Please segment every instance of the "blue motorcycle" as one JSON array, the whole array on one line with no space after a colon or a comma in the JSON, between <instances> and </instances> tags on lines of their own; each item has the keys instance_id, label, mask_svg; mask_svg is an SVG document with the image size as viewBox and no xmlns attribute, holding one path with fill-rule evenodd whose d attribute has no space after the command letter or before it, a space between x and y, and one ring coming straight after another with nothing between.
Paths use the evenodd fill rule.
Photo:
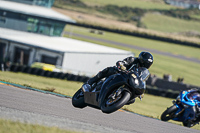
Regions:
<instances>
[{"instance_id":1,"label":"blue motorcycle","mask_svg":"<svg viewBox=\"0 0 200 133\"><path fill-rule=\"evenodd\" d=\"M199 123L200 119L200 114L197 114L197 109L200 109L196 107L200 106L200 94L198 91L192 90L188 90L190 91L182 91L174 101L173 99L173 105L165 110L162 114L161 116L161 120L164 121L172 120L182 122L184 126L188 127L192 127Z\"/></svg>"}]
</instances>

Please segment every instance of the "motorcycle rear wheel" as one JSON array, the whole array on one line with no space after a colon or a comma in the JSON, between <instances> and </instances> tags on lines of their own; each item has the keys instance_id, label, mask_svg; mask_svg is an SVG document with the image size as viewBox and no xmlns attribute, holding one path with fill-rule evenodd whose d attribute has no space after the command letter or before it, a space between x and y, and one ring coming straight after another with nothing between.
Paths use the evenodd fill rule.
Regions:
<instances>
[{"instance_id":1,"label":"motorcycle rear wheel","mask_svg":"<svg viewBox=\"0 0 200 133\"><path fill-rule=\"evenodd\" d=\"M72 105L75 107L79 108L83 108L87 106L87 105L84 101L84 95L82 91L82 89L80 89L73 95L72 100Z\"/></svg>"},{"instance_id":2,"label":"motorcycle rear wheel","mask_svg":"<svg viewBox=\"0 0 200 133\"><path fill-rule=\"evenodd\" d=\"M109 99L108 100L108 96L105 98L101 105L101 108L102 112L107 113L111 113L119 109L125 105L129 100L131 96L131 94L129 92L125 91L124 90L121 94L120 98L119 98L110 105L107 104Z\"/></svg>"},{"instance_id":3,"label":"motorcycle rear wheel","mask_svg":"<svg viewBox=\"0 0 200 133\"><path fill-rule=\"evenodd\" d=\"M179 109L175 106L177 105L174 105L172 106L168 108L166 108L168 109L164 111L161 116L161 120L163 121L167 121L174 118L174 116L175 112Z\"/></svg>"}]
</instances>

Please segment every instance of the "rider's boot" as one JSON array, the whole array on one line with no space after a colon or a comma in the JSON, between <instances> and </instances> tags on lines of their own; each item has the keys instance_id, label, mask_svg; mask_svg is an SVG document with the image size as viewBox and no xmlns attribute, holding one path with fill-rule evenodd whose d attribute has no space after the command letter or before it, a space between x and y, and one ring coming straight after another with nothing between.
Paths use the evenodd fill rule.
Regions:
<instances>
[{"instance_id":1,"label":"rider's boot","mask_svg":"<svg viewBox=\"0 0 200 133\"><path fill-rule=\"evenodd\" d=\"M111 75L117 73L117 69L114 67L108 67L98 73L97 75L91 78L82 86L82 90L85 92L89 92L92 91L95 86L95 83L96 85L98 81L103 78Z\"/></svg>"},{"instance_id":2,"label":"rider's boot","mask_svg":"<svg viewBox=\"0 0 200 133\"><path fill-rule=\"evenodd\" d=\"M86 83L84 84L83 84L81 88L83 92L90 92L92 90L90 85Z\"/></svg>"},{"instance_id":3,"label":"rider's boot","mask_svg":"<svg viewBox=\"0 0 200 133\"><path fill-rule=\"evenodd\" d=\"M96 82L98 82L100 80L97 75L91 78L84 84L83 84L82 88L83 92L88 92L92 91L95 86Z\"/></svg>"}]
</instances>

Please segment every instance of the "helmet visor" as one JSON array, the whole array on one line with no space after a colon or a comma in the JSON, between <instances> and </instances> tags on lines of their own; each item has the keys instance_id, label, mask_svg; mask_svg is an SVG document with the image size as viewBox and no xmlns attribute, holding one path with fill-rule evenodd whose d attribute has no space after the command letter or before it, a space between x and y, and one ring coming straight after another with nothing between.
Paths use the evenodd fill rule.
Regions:
<instances>
[{"instance_id":1,"label":"helmet visor","mask_svg":"<svg viewBox=\"0 0 200 133\"><path fill-rule=\"evenodd\" d=\"M152 62L145 62L144 65L144 67L148 68L146 69L150 68L151 64L152 66Z\"/></svg>"}]
</instances>

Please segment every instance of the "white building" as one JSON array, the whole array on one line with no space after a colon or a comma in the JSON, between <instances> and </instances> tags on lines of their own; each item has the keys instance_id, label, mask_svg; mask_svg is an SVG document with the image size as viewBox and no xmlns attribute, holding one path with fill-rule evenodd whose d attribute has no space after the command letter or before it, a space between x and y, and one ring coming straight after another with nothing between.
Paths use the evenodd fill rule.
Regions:
<instances>
[{"instance_id":1,"label":"white building","mask_svg":"<svg viewBox=\"0 0 200 133\"><path fill-rule=\"evenodd\" d=\"M65 27L67 23L75 23L76 21L67 16L64 15L55 11L50 8L34 5L32 5L20 3L8 1L0 0L0 27L17 30L28 32L45 35L50 36L61 36L64 28ZM23 0L14 0L17 1L25 1ZM39 0L44 2L46 0ZM36 1L34 0L28 0L31 1Z\"/></svg>"},{"instance_id":2,"label":"white building","mask_svg":"<svg viewBox=\"0 0 200 133\"><path fill-rule=\"evenodd\" d=\"M3 58L8 59L13 63L17 63L30 66L33 62L41 62L56 65L60 67L64 72L69 72L77 74L91 76L95 74L106 67L115 65L116 61L121 60L129 56L134 56L131 52L99 45L91 43L63 37L53 37L31 33L30 33L3 28L0 28L0 43L3 47Z\"/></svg>"},{"instance_id":3,"label":"white building","mask_svg":"<svg viewBox=\"0 0 200 133\"><path fill-rule=\"evenodd\" d=\"M76 22L69 17L54 11L50 8L53 4L54 0L31 0L27 1L21 0L0 0L0 64L10 61L11 63L30 66L33 62L40 62L44 63L51 64L58 66L64 71L73 73L90 76L95 74L99 71L108 66L113 66L117 60L126 58L128 56L134 56L131 52L103 46L91 43L76 40L68 38L60 37L65 26L69 23L74 23Z\"/></svg>"},{"instance_id":4,"label":"white building","mask_svg":"<svg viewBox=\"0 0 200 133\"><path fill-rule=\"evenodd\" d=\"M165 0L166 3L174 6L185 8L199 8L200 10L199 5L200 7L200 1L198 0Z\"/></svg>"}]
</instances>

